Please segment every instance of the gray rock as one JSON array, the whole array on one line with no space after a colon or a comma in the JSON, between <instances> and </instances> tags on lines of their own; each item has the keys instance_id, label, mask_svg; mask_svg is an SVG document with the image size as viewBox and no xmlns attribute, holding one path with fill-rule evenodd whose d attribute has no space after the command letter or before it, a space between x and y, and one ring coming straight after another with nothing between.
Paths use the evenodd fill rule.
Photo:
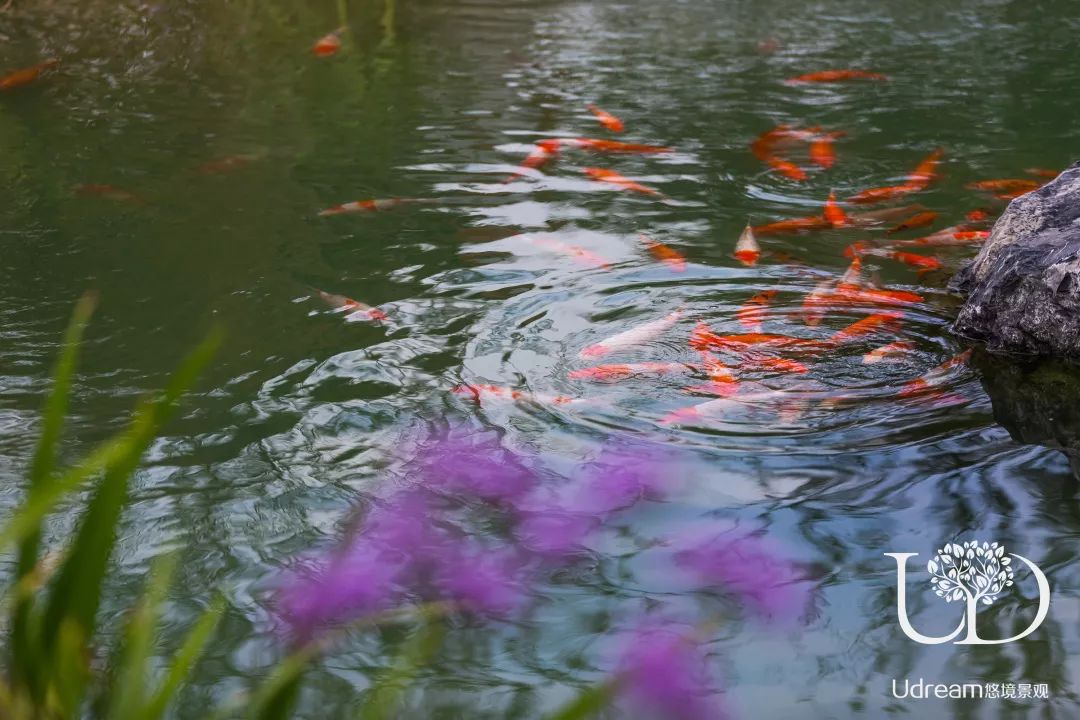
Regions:
<instances>
[{"instance_id":1,"label":"gray rock","mask_svg":"<svg viewBox=\"0 0 1080 720\"><path fill-rule=\"evenodd\" d=\"M988 241L974 261L958 273L950 283L950 288L968 296L952 329L959 336L985 343L988 350L1080 359L1080 163L1076 163L1044 187L1013 200L994 226Z\"/></svg>"}]
</instances>

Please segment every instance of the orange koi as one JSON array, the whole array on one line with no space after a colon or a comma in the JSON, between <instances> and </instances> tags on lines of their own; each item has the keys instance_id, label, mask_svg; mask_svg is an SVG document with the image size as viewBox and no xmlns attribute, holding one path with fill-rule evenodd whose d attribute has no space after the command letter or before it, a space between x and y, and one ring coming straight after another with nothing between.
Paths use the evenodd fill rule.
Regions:
<instances>
[{"instance_id":1,"label":"orange koi","mask_svg":"<svg viewBox=\"0 0 1080 720\"><path fill-rule=\"evenodd\" d=\"M596 181L610 183L618 186L622 189L647 195L658 196L663 194L659 191L632 180L614 171L608 169L589 167L585 167L582 171Z\"/></svg>"},{"instance_id":2,"label":"orange koi","mask_svg":"<svg viewBox=\"0 0 1080 720\"><path fill-rule=\"evenodd\" d=\"M776 157L771 157L767 162L771 167L786 178L796 181L805 181L808 177L805 171L793 163Z\"/></svg>"},{"instance_id":3,"label":"orange koi","mask_svg":"<svg viewBox=\"0 0 1080 720\"><path fill-rule=\"evenodd\" d=\"M434 200L414 198L392 198L388 199L372 199L356 201L333 206L319 212L318 216L323 217L340 215L384 211L410 204L420 204L434 202Z\"/></svg>"},{"instance_id":4,"label":"orange koi","mask_svg":"<svg viewBox=\"0 0 1080 720\"><path fill-rule=\"evenodd\" d=\"M944 247L980 243L989 238L990 232L979 230L956 230L936 233L920 238L892 243L894 247Z\"/></svg>"},{"instance_id":5,"label":"orange koi","mask_svg":"<svg viewBox=\"0 0 1080 720\"><path fill-rule=\"evenodd\" d=\"M998 193L993 196L1001 200L1011 200L1027 194L1032 191L1022 189L1009 192Z\"/></svg>"},{"instance_id":6,"label":"orange koi","mask_svg":"<svg viewBox=\"0 0 1080 720\"><path fill-rule=\"evenodd\" d=\"M659 423L666 426L688 424L698 421L721 418L729 412L738 409L763 405L766 401L771 402L785 397L785 393L781 391L768 391L759 393L740 395L733 397L723 397L674 411L661 418Z\"/></svg>"},{"instance_id":7,"label":"orange koi","mask_svg":"<svg viewBox=\"0 0 1080 720\"><path fill-rule=\"evenodd\" d=\"M671 362L644 362L640 363L602 365L576 370L569 373L568 378L573 379L599 381L614 381L642 375L664 374L686 372L690 369L687 364Z\"/></svg>"},{"instance_id":8,"label":"orange koi","mask_svg":"<svg viewBox=\"0 0 1080 720\"><path fill-rule=\"evenodd\" d=\"M862 191L848 198L848 202L859 204L870 204L895 199L911 193L917 192L924 188L918 185L909 183L902 185L873 188Z\"/></svg>"},{"instance_id":9,"label":"orange koi","mask_svg":"<svg viewBox=\"0 0 1080 720\"><path fill-rule=\"evenodd\" d=\"M926 187L938 177L937 168L944 154L943 148L937 148L916 166L915 170L907 177L908 184L913 185L921 189Z\"/></svg>"},{"instance_id":10,"label":"orange koi","mask_svg":"<svg viewBox=\"0 0 1080 720\"><path fill-rule=\"evenodd\" d=\"M904 218L918 212L925 211L925 207L919 204L912 204L904 206L848 214L848 220L849 224L860 227L873 226Z\"/></svg>"},{"instance_id":11,"label":"orange koi","mask_svg":"<svg viewBox=\"0 0 1080 720\"><path fill-rule=\"evenodd\" d=\"M342 27L318 39L312 48L313 54L318 57L328 57L337 53L342 46L341 35L346 28Z\"/></svg>"},{"instance_id":12,"label":"orange koi","mask_svg":"<svg viewBox=\"0 0 1080 720\"><path fill-rule=\"evenodd\" d=\"M855 304L901 306L907 306L923 302L924 298L920 295L906 291L868 288L851 285L842 284L837 286L832 296L824 299L824 301L839 300L843 304Z\"/></svg>"},{"instance_id":13,"label":"orange koi","mask_svg":"<svg viewBox=\"0 0 1080 720\"><path fill-rule=\"evenodd\" d=\"M591 358L600 357L616 351L640 345L653 339L677 324L684 314L682 310L676 310L661 318L651 321L617 334L583 349L579 354L579 358Z\"/></svg>"},{"instance_id":14,"label":"orange koi","mask_svg":"<svg viewBox=\"0 0 1080 720\"><path fill-rule=\"evenodd\" d=\"M576 147L601 152L656 154L672 153L672 148L668 147L644 144L627 143L618 141L587 138L562 139L563 143Z\"/></svg>"},{"instance_id":15,"label":"orange koi","mask_svg":"<svg viewBox=\"0 0 1080 720\"><path fill-rule=\"evenodd\" d=\"M504 387L487 384L463 384L450 389L453 394L472 397L477 404L494 401L503 402L514 402L524 400L549 405L561 405L584 402L582 399L561 395L557 396L537 395Z\"/></svg>"},{"instance_id":16,"label":"orange koi","mask_svg":"<svg viewBox=\"0 0 1080 720\"><path fill-rule=\"evenodd\" d=\"M868 335L880 332L896 332L899 328L900 320L904 315L899 312L882 312L861 319L855 322L831 336L829 342L833 344L841 344Z\"/></svg>"},{"instance_id":17,"label":"orange koi","mask_svg":"<svg viewBox=\"0 0 1080 720\"><path fill-rule=\"evenodd\" d=\"M90 197L93 196L100 197L119 202L140 203L145 202L141 197L131 192L106 184L79 184L74 187L74 191L77 195Z\"/></svg>"},{"instance_id":18,"label":"orange koi","mask_svg":"<svg viewBox=\"0 0 1080 720\"><path fill-rule=\"evenodd\" d=\"M989 220L990 216L984 209L974 209L965 214L965 218L970 222L984 222Z\"/></svg>"},{"instance_id":19,"label":"orange koi","mask_svg":"<svg viewBox=\"0 0 1080 720\"><path fill-rule=\"evenodd\" d=\"M1050 169L1038 168L1025 168L1024 172L1041 177L1052 179L1056 178L1060 173L1060 171Z\"/></svg>"},{"instance_id":20,"label":"orange koi","mask_svg":"<svg viewBox=\"0 0 1080 720\"><path fill-rule=\"evenodd\" d=\"M835 82L857 79L863 79L885 81L889 78L884 74L860 70L846 69L830 70L814 72L801 75L788 79L787 83Z\"/></svg>"},{"instance_id":21,"label":"orange koi","mask_svg":"<svg viewBox=\"0 0 1080 720\"><path fill-rule=\"evenodd\" d=\"M965 185L966 188L995 193L1007 193L1018 192L1025 193L1037 189L1041 184L1036 181L1025 179L997 179L973 182Z\"/></svg>"},{"instance_id":22,"label":"orange koi","mask_svg":"<svg viewBox=\"0 0 1080 720\"><path fill-rule=\"evenodd\" d=\"M741 308L735 314L737 319L742 326L753 332L760 333L769 306L778 293L778 290L766 290L755 295L745 302Z\"/></svg>"},{"instance_id":23,"label":"orange koi","mask_svg":"<svg viewBox=\"0 0 1080 720\"><path fill-rule=\"evenodd\" d=\"M604 127L613 132L620 133L624 131L624 123L617 117L601 109L594 104L589 104L587 108L597 119Z\"/></svg>"},{"instance_id":24,"label":"orange koi","mask_svg":"<svg viewBox=\"0 0 1080 720\"><path fill-rule=\"evenodd\" d=\"M841 277L838 283L839 287L848 285L861 286L862 268L862 260L859 255L855 255L852 260L847 269Z\"/></svg>"},{"instance_id":25,"label":"orange koi","mask_svg":"<svg viewBox=\"0 0 1080 720\"><path fill-rule=\"evenodd\" d=\"M752 349L780 349L789 348L822 349L827 346L818 341L785 335L756 333L737 334L720 336L712 332L705 323L699 322L691 333L690 346L698 350L709 350L713 349L740 352L745 352Z\"/></svg>"},{"instance_id":26,"label":"orange koi","mask_svg":"<svg viewBox=\"0 0 1080 720\"><path fill-rule=\"evenodd\" d=\"M944 383L950 376L953 369L966 365L970 359L972 353L970 349L960 353L922 376L905 383L897 394L901 397L909 397L921 394Z\"/></svg>"},{"instance_id":27,"label":"orange koi","mask_svg":"<svg viewBox=\"0 0 1080 720\"><path fill-rule=\"evenodd\" d=\"M43 72L58 65L60 61L57 59L50 59L30 67L16 70L5 76L0 79L0 91L9 90L27 85L33 82L39 78Z\"/></svg>"},{"instance_id":28,"label":"orange koi","mask_svg":"<svg viewBox=\"0 0 1080 720\"><path fill-rule=\"evenodd\" d=\"M935 257L919 255L914 253L883 249L870 249L862 251L862 255L872 255L894 260L903 264L925 271L940 269L942 265L941 261Z\"/></svg>"},{"instance_id":29,"label":"orange koi","mask_svg":"<svg viewBox=\"0 0 1080 720\"><path fill-rule=\"evenodd\" d=\"M528 240L537 247L573 257L584 264L601 269L610 269L611 265L608 260L589 251L579 246L567 244L552 238L528 236Z\"/></svg>"},{"instance_id":30,"label":"orange koi","mask_svg":"<svg viewBox=\"0 0 1080 720\"><path fill-rule=\"evenodd\" d=\"M541 145L538 143L529 153L520 165L511 176L507 178L504 182L510 182L519 177L528 174L528 171L537 170L546 164L558 154L558 149L553 149L548 145Z\"/></svg>"},{"instance_id":31,"label":"orange koi","mask_svg":"<svg viewBox=\"0 0 1080 720\"><path fill-rule=\"evenodd\" d=\"M755 266L760 257L761 253L760 247L757 242L753 230L748 223L741 233L735 246L734 257L745 266Z\"/></svg>"},{"instance_id":32,"label":"orange koi","mask_svg":"<svg viewBox=\"0 0 1080 720\"><path fill-rule=\"evenodd\" d=\"M774 155L773 151L776 145L784 141L798 136L802 131L796 130L787 124L782 124L759 135L751 144L751 149L754 155L760 160L767 163Z\"/></svg>"},{"instance_id":33,"label":"orange koi","mask_svg":"<svg viewBox=\"0 0 1080 720\"><path fill-rule=\"evenodd\" d=\"M835 138L841 136L842 132L834 132L819 136L812 141L809 148L809 153L811 161L823 168L828 169L834 165L836 160L835 144L834 143Z\"/></svg>"},{"instance_id":34,"label":"orange koi","mask_svg":"<svg viewBox=\"0 0 1080 720\"><path fill-rule=\"evenodd\" d=\"M727 366L722 363L719 359L707 351L703 351L703 367L711 383L725 385L737 385L737 379Z\"/></svg>"},{"instance_id":35,"label":"orange koi","mask_svg":"<svg viewBox=\"0 0 1080 720\"><path fill-rule=\"evenodd\" d=\"M818 325L823 318L830 299L834 295L833 290L836 281L830 279L818 283L815 287L804 299L800 313L805 324L812 327Z\"/></svg>"},{"instance_id":36,"label":"orange koi","mask_svg":"<svg viewBox=\"0 0 1080 720\"><path fill-rule=\"evenodd\" d=\"M893 235L907 230L926 226L935 222L938 217L938 213L931 211L925 211L912 216L890 229L886 231L885 235Z\"/></svg>"},{"instance_id":37,"label":"orange koi","mask_svg":"<svg viewBox=\"0 0 1080 720\"><path fill-rule=\"evenodd\" d=\"M686 257L669 246L654 240L643 234L639 234L639 238L646 246L649 252L658 260L666 264L675 272L684 272L687 267Z\"/></svg>"},{"instance_id":38,"label":"orange koi","mask_svg":"<svg viewBox=\"0 0 1080 720\"><path fill-rule=\"evenodd\" d=\"M863 355L862 364L876 364L882 362L896 362L900 361L907 355L915 350L915 343L907 341L898 341L881 346Z\"/></svg>"},{"instance_id":39,"label":"orange koi","mask_svg":"<svg viewBox=\"0 0 1080 720\"><path fill-rule=\"evenodd\" d=\"M346 315L346 320L352 322L364 320L379 322L389 317L384 311L342 295L333 294L318 290L319 298L335 311L340 311Z\"/></svg>"},{"instance_id":40,"label":"orange koi","mask_svg":"<svg viewBox=\"0 0 1080 720\"><path fill-rule=\"evenodd\" d=\"M837 202L835 192L831 191L824 207L824 218L832 227L836 228L845 226L848 222L847 215Z\"/></svg>"},{"instance_id":41,"label":"orange koi","mask_svg":"<svg viewBox=\"0 0 1080 720\"><path fill-rule=\"evenodd\" d=\"M831 227L831 223L822 215L802 218L790 219L753 227L753 233L762 235L773 234L795 233L827 229Z\"/></svg>"},{"instance_id":42,"label":"orange koi","mask_svg":"<svg viewBox=\"0 0 1080 720\"><path fill-rule=\"evenodd\" d=\"M783 373L804 374L809 372L809 368L805 365L799 362L789 359L765 356L758 356L750 355L744 363L744 366L755 367L778 373Z\"/></svg>"}]
</instances>

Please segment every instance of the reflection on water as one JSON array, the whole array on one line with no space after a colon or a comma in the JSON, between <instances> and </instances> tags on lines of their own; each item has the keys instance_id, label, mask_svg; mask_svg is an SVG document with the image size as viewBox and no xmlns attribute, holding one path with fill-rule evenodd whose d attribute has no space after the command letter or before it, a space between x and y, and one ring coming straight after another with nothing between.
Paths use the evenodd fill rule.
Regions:
<instances>
[{"instance_id":1,"label":"reflection on water","mask_svg":"<svg viewBox=\"0 0 1080 720\"><path fill-rule=\"evenodd\" d=\"M232 614L189 696L185 717L261 675L278 653L273 578L314 547L335 546L353 520L416 479L408 449L452 420L490 434L519 459L543 458L545 483L556 486L615 445L640 441L663 446L675 487L604 519L578 558L531 585L529 612L513 621L458 626L410 701L422 716L536 717L605 675L607 646L643 611L674 611L702 599L670 579L661 550L678 529L740 527L784 548L814 582L814 612L779 634L729 612L706 644L709 668L727 687L724 700L739 717L868 717L921 708L888 696L891 679L1049 683L1054 715L1076 715L1076 497L1068 462L1059 452L1025 442L1068 444L1069 428L1019 400L1030 380L972 364L935 376L937 394L905 394L903 388L964 350L944 332L957 307L944 282L972 248L934 248L945 269L925 274L883 257L865 257L864 281L919 296L896 329L829 346L836 333L882 308L850 306L809 327L801 316L807 294L847 270L852 242L883 239L883 228L829 228L806 234L759 235L761 260L749 268L731 256L742 227L822 214L825 197L899 184L934 147L946 148L939 182L904 200L940 214L928 231L960 223L971 209L999 212L1004 203L964 184L1068 165L1077 142L1073 43L1080 19L1072 3L928 2L714 3L410 2L330 5L174 3L150 7L94 3L40 7L18 3L0 26L0 62L11 70L58 56L63 63L35 84L0 96L0 139L8 199L0 208L0 473L14 478L27 459L51 357L74 296L92 286L103 298L76 390L71 452L103 437L215 319L231 331L222 360L139 476L118 553L116 602L137 587L151 556L187 545L186 575L170 612L181 629L216 587L228 591ZM1050 620L1023 644L978 649L917 646L897 632L889 552L932 552L947 540L996 539L1040 564L1054 587ZM713 348L740 383L739 395L717 399L716 372L688 342L699 321L720 337L748 332L738 311L762 291L773 291L759 331L817 342L817 349L770 354L806 366L802 373ZM389 659L398 638L364 635L323 664L302 703L310 715L343 713ZM809 176L799 183L769 169L749 148L760 134L780 124L842 131L829 169L793 152ZM673 152L605 154L572 147L506 183L538 140L580 136L670 146ZM927 700L932 717L1042 716L1046 704L965 705ZM849 67L885 73L890 81L784 84L801 73ZM583 349L678 312L672 324L601 357L578 357ZM427 198L432 201L320 218L319 211L356 200ZM330 309L315 290L358 300L387 314L382 321ZM999 601L982 621L1006 634L1031 608ZM663 193L659 198L589 178L584 168L603 167ZM928 629L950 620L932 594L912 605L913 622ZM510 529L483 513L461 526L481 546ZM667 366L616 378L581 375L590 366L648 363ZM316 59L311 43L344 24L341 51ZM657 260L641 233L686 257L685 270ZM888 342L911 343L889 362L865 363L863 355ZM626 130L613 136L586 107L591 102L621 118Z\"/></svg>"}]
</instances>

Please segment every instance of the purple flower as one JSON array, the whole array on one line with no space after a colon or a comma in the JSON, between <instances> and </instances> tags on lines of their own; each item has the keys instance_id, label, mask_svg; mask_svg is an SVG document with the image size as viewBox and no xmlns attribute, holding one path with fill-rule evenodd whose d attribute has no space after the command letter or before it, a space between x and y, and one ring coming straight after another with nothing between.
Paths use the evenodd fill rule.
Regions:
<instances>
[{"instance_id":1,"label":"purple flower","mask_svg":"<svg viewBox=\"0 0 1080 720\"><path fill-rule=\"evenodd\" d=\"M659 718L670 718L674 720L721 720L729 716L717 697L708 673L707 662L701 649L691 635L668 624L649 619L635 630L625 642L617 672L616 689L619 697L627 707L640 709Z\"/></svg>"},{"instance_id":2,"label":"purple flower","mask_svg":"<svg viewBox=\"0 0 1080 720\"><path fill-rule=\"evenodd\" d=\"M730 529L691 533L677 542L676 564L688 571L698 580L736 593L758 616L771 621L788 621L799 617L808 605L811 595L811 586L794 565L784 558L782 549L767 539Z\"/></svg>"},{"instance_id":3,"label":"purple flower","mask_svg":"<svg viewBox=\"0 0 1080 720\"><path fill-rule=\"evenodd\" d=\"M566 555L575 551L581 546L585 539L600 523L595 517L565 511L558 507L553 507L546 509L533 509L523 513L516 529L517 536L526 549L544 556L555 557Z\"/></svg>"},{"instance_id":4,"label":"purple flower","mask_svg":"<svg viewBox=\"0 0 1080 720\"><path fill-rule=\"evenodd\" d=\"M467 546L462 543L448 549L436 568L434 582L442 597L459 603L467 609L478 613L499 616L504 616L523 605L526 598L526 589L524 583L525 570L521 558L511 551L490 549L478 546Z\"/></svg>"},{"instance_id":5,"label":"purple flower","mask_svg":"<svg viewBox=\"0 0 1080 720\"><path fill-rule=\"evenodd\" d=\"M660 465L653 459L641 454L629 453L610 453L589 466L581 477L573 484L567 498L567 510L604 517L619 510L628 508L647 495L659 491L662 486L662 475Z\"/></svg>"},{"instance_id":6,"label":"purple flower","mask_svg":"<svg viewBox=\"0 0 1080 720\"><path fill-rule=\"evenodd\" d=\"M500 444L497 438L491 435L464 431L454 435L448 433L434 437L418 454L421 480L425 486L441 492L474 495L492 502L512 502L528 493L536 483L536 474L521 462L519 458Z\"/></svg>"},{"instance_id":7,"label":"purple flower","mask_svg":"<svg viewBox=\"0 0 1080 720\"><path fill-rule=\"evenodd\" d=\"M431 563L448 539L438 533L434 525L429 499L418 491L401 492L370 512L363 525L347 542L324 559L311 562L295 571L278 592L278 606L283 619L295 637L301 641L308 641L318 628L366 616L388 608L401 597L405 585L414 580L420 568Z\"/></svg>"}]
</instances>

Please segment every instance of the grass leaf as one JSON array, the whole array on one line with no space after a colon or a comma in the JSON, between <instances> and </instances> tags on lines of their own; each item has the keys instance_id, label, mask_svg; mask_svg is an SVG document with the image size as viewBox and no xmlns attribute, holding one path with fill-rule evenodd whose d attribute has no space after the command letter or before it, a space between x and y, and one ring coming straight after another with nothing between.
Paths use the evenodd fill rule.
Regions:
<instances>
[{"instance_id":1,"label":"grass leaf","mask_svg":"<svg viewBox=\"0 0 1080 720\"><path fill-rule=\"evenodd\" d=\"M161 717L178 689L187 678L193 666L201 656L206 645L220 622L225 606L224 598L218 595L195 623L175 656L172 664L162 684L154 694L140 716L141 720L156 720Z\"/></svg>"}]
</instances>

